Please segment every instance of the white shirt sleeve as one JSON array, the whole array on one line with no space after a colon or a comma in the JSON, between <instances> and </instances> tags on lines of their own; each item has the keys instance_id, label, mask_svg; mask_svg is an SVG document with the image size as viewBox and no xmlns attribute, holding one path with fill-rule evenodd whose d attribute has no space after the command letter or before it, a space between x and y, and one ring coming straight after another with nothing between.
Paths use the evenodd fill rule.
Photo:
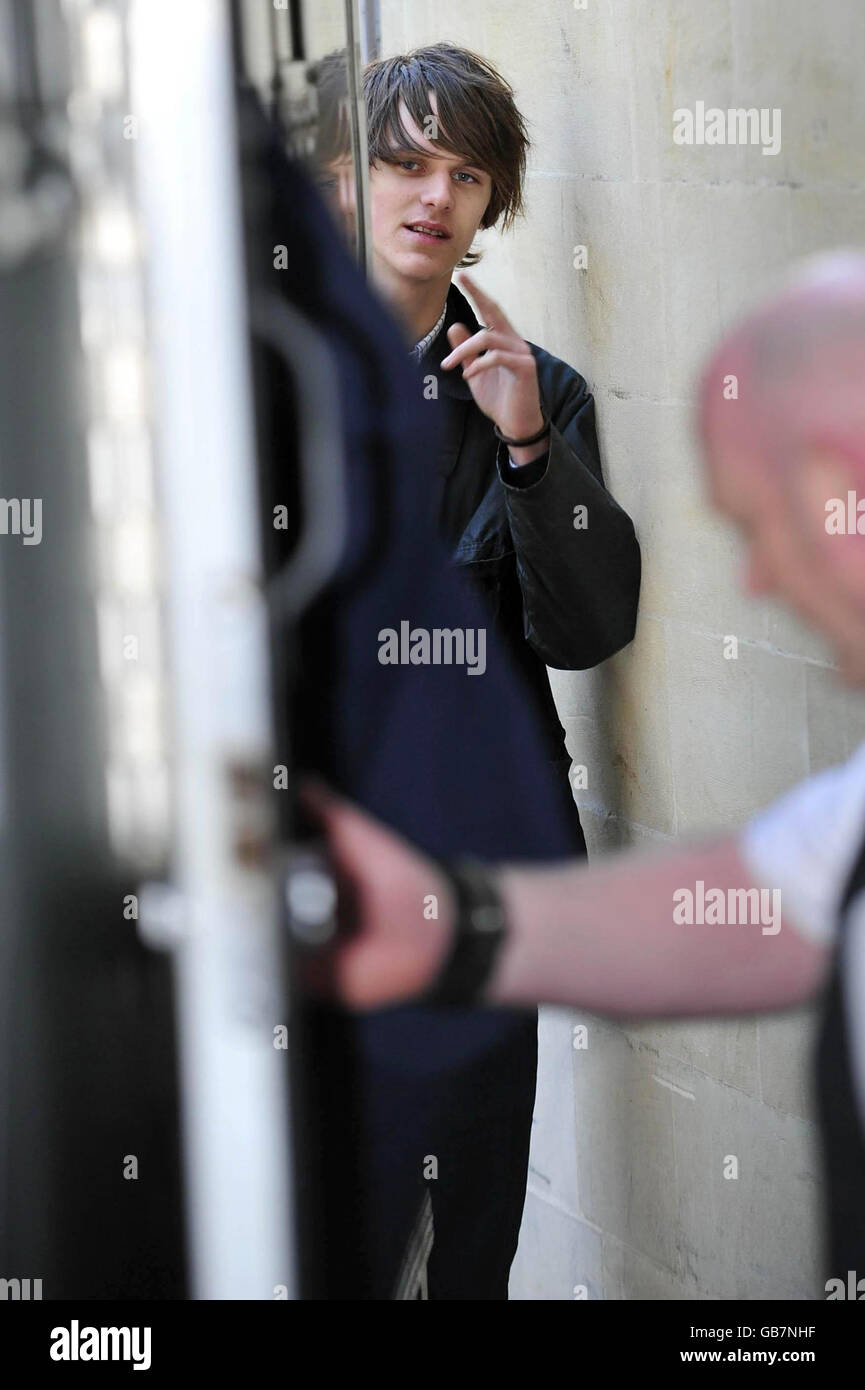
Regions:
<instances>
[{"instance_id":1,"label":"white shirt sleeve","mask_svg":"<svg viewBox=\"0 0 865 1390\"><path fill-rule=\"evenodd\" d=\"M865 743L848 761L805 780L747 823L739 837L739 849L757 887L780 889L783 919L809 939L819 945L830 945L835 937L839 902L856 854L865 836Z\"/></svg>"}]
</instances>

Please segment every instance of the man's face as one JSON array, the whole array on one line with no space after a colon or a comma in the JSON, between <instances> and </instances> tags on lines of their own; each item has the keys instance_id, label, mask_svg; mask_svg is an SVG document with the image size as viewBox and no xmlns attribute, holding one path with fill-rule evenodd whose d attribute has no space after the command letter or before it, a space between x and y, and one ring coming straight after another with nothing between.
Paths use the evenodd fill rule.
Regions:
<instances>
[{"instance_id":1,"label":"man's face","mask_svg":"<svg viewBox=\"0 0 865 1390\"><path fill-rule=\"evenodd\" d=\"M393 152L394 163L382 163L370 166L371 224L374 256L378 273L384 279L396 277L408 281L450 281L454 269L470 247L490 200L492 188L490 175L480 167L437 146L411 118L403 102L400 112L404 127L425 152L422 156L411 150ZM444 237L424 236L408 229L419 222L435 223L448 234ZM435 95L430 92L431 114L436 114Z\"/></svg>"},{"instance_id":2,"label":"man's face","mask_svg":"<svg viewBox=\"0 0 865 1390\"><path fill-rule=\"evenodd\" d=\"M789 463L782 473L770 472L762 458L725 458L722 452L714 454L709 472L712 497L717 507L737 523L748 549L745 589L752 594L775 595L786 602L835 646L841 677L850 685L865 685L865 535L830 535L826 529L826 502L833 497L846 498L847 490L857 488L855 478L846 462L815 450Z\"/></svg>"}]
</instances>

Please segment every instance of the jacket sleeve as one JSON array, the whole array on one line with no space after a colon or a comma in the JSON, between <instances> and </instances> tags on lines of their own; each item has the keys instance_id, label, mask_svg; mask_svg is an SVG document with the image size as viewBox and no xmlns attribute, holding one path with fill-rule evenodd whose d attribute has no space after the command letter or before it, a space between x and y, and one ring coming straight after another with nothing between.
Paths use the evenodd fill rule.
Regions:
<instances>
[{"instance_id":1,"label":"jacket sleeve","mask_svg":"<svg viewBox=\"0 0 865 1390\"><path fill-rule=\"evenodd\" d=\"M529 471L526 486L508 457L507 446L499 444L496 467L504 489L523 602L525 637L547 666L560 669L587 669L607 659L632 640L635 629L641 570L640 550L631 520L604 487L596 430L594 400L583 378L564 363L535 347L541 400L552 424L546 466L539 477L535 462L522 466Z\"/></svg>"}]
</instances>

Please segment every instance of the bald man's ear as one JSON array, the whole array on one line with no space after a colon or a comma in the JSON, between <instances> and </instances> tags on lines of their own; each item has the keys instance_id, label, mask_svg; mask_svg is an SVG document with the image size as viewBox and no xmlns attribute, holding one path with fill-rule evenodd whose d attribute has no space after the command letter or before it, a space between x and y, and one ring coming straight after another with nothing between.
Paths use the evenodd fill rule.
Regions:
<instances>
[{"instance_id":1,"label":"bald man's ear","mask_svg":"<svg viewBox=\"0 0 865 1390\"><path fill-rule=\"evenodd\" d=\"M845 596L865 611L865 463L835 449L813 445L793 467L791 485L798 524L810 549L818 556L835 582L841 585Z\"/></svg>"}]
</instances>

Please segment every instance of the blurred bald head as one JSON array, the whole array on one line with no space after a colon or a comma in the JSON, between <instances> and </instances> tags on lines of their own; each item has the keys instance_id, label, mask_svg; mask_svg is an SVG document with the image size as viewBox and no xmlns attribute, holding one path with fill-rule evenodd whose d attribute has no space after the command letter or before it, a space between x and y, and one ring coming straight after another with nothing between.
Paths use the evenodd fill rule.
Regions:
<instances>
[{"instance_id":1,"label":"blurred bald head","mask_svg":"<svg viewBox=\"0 0 865 1390\"><path fill-rule=\"evenodd\" d=\"M835 645L844 676L855 684L865 683L865 253L839 252L802 263L779 294L755 309L719 344L700 382L699 423L708 464L710 489L716 505L740 524L749 541L749 589L778 594Z\"/></svg>"},{"instance_id":2,"label":"blurred bald head","mask_svg":"<svg viewBox=\"0 0 865 1390\"><path fill-rule=\"evenodd\" d=\"M795 462L803 450L815 446L848 452L852 460L865 460L865 254L847 252L821 257L802 264L779 295L756 309L718 347L703 375L701 386L701 424L710 460L730 463L743 454L770 467L784 468Z\"/></svg>"}]
</instances>

